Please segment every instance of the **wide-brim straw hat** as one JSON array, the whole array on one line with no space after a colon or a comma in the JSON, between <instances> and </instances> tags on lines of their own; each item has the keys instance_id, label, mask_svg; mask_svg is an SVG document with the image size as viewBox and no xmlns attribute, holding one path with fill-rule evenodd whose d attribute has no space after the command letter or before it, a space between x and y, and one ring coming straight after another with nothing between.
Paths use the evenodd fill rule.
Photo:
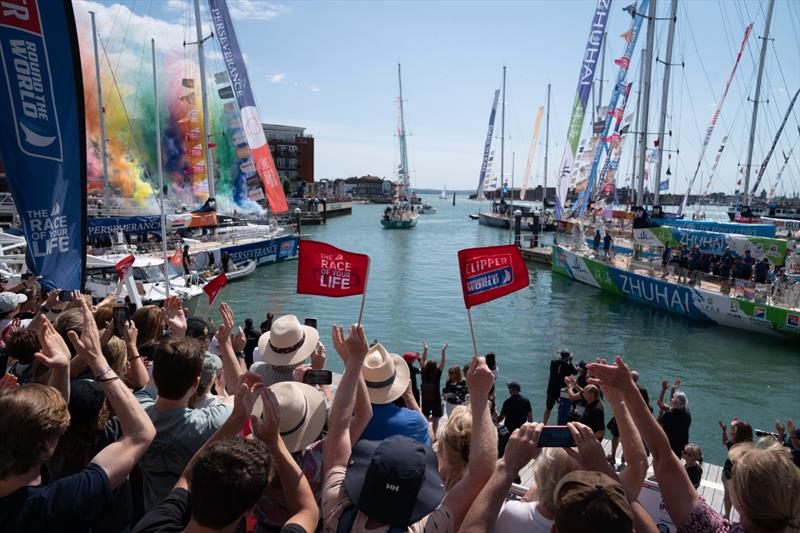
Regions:
<instances>
[{"instance_id":1,"label":"wide-brim straw hat","mask_svg":"<svg viewBox=\"0 0 800 533\"><path fill-rule=\"evenodd\" d=\"M389 404L404 394L410 382L410 371L404 359L397 354L388 352L382 344L378 343L369 348L362 369L362 375L366 384L371 403L376 404Z\"/></svg>"},{"instance_id":2,"label":"wide-brim straw hat","mask_svg":"<svg viewBox=\"0 0 800 533\"><path fill-rule=\"evenodd\" d=\"M275 394L279 407L280 421L280 434L289 452L296 452L304 449L318 439L327 421L327 411L322 393L312 386L297 382L282 382L271 385L269 389ZM254 405L252 414L257 417L261 417L263 413L263 404L260 395Z\"/></svg>"},{"instance_id":3,"label":"wide-brim straw hat","mask_svg":"<svg viewBox=\"0 0 800 533\"><path fill-rule=\"evenodd\" d=\"M270 331L261 335L258 342L258 346L262 361L275 366L288 366L300 363L309 357L314 351L319 341L319 333L314 327L302 325L294 315L284 315L273 321Z\"/></svg>"}]
</instances>

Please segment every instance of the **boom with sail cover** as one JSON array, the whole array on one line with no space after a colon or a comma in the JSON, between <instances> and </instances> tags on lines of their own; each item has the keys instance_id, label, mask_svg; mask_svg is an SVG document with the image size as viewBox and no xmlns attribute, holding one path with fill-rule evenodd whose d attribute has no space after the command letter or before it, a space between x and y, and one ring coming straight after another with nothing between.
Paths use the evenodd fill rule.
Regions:
<instances>
[{"instance_id":1,"label":"boom with sail cover","mask_svg":"<svg viewBox=\"0 0 800 533\"><path fill-rule=\"evenodd\" d=\"M267 200L273 213L280 213L288 210L287 200L264 133L261 121L252 92L247 71L233 26L226 0L208 0L214 31L219 42L226 68L233 87L235 98L240 112L241 122Z\"/></svg>"},{"instance_id":2,"label":"boom with sail cover","mask_svg":"<svg viewBox=\"0 0 800 533\"><path fill-rule=\"evenodd\" d=\"M582 59L578 83L568 130L567 140L561 162L559 166L556 190L555 215L557 219L563 219L565 203L571 174L583 124L589 95L591 91L598 58L604 38L606 25L612 0L598 0L594 13L587 43Z\"/></svg>"},{"instance_id":3,"label":"boom with sail cover","mask_svg":"<svg viewBox=\"0 0 800 533\"><path fill-rule=\"evenodd\" d=\"M536 116L533 136L530 147L527 161L520 191L520 200L524 201L527 190L529 178L533 168L536 148L541 124L541 120L544 112L544 106L540 106Z\"/></svg>"},{"instance_id":4,"label":"boom with sail cover","mask_svg":"<svg viewBox=\"0 0 800 533\"><path fill-rule=\"evenodd\" d=\"M725 84L720 100L711 116L695 171L690 181L685 195L678 209L678 218L682 215L687 204L694 183L696 179L712 134L720 113L727 93L740 61L745 44L752 30L753 24L751 23L746 29L732 70Z\"/></svg>"},{"instance_id":5,"label":"boom with sail cover","mask_svg":"<svg viewBox=\"0 0 800 533\"><path fill-rule=\"evenodd\" d=\"M777 144L791 112L800 93L800 89L798 89L791 101L780 126L775 136L772 144L762 164L759 169L757 177L752 189L750 192L750 196L755 195L762 179L766 168L769 162Z\"/></svg>"},{"instance_id":6,"label":"boom with sail cover","mask_svg":"<svg viewBox=\"0 0 800 533\"><path fill-rule=\"evenodd\" d=\"M493 131L496 114L496 110L500 92L498 88L494 94L492 107L490 114L481 167L478 186L476 192L476 199L481 200L484 196L484 187L487 171L490 161L490 155L493 136Z\"/></svg>"},{"instance_id":7,"label":"boom with sail cover","mask_svg":"<svg viewBox=\"0 0 800 533\"><path fill-rule=\"evenodd\" d=\"M595 152L586 188L581 194L578 202L580 215L582 215L587 202L591 197L601 157L608 149L609 133L615 118L621 121L624 111L623 107L617 108L618 100L627 93L626 78L644 17L640 13L645 13L648 7L649 0L642 0L639 6L626 11L630 12L632 17L630 29L622 35L626 42L624 56L614 61L619 66L616 83L609 102L603 128L597 148Z\"/></svg>"}]
</instances>

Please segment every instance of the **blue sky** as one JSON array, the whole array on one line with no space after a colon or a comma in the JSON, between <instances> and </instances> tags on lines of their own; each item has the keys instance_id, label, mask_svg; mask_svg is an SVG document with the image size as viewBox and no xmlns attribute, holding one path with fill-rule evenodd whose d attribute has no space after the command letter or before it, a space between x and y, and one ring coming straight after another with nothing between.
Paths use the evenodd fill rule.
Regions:
<instances>
[{"instance_id":1,"label":"blue sky","mask_svg":"<svg viewBox=\"0 0 800 533\"><path fill-rule=\"evenodd\" d=\"M506 167L510 169L512 152L516 152L517 181L523 172L537 108L545 103L546 83L552 83L550 165L550 181L562 151L581 58L595 2L582 0L519 2L262 2L255 0L229 0L263 121L304 126L316 139L316 179L368 174L391 176L398 160L395 131L397 86L396 63L402 63L410 162L416 186L472 189L476 184L493 90L500 87L502 65L508 65L506 121ZM673 136L665 145L681 149L677 160L670 163L673 176L670 192L683 192L697 162L700 144L748 21L756 23L710 144L702 170L710 167L722 136L731 135L713 189L733 193L739 160L744 162L752 105L746 101L753 89L767 1L719 0L682 0L680 4L673 62L683 62L686 67L673 69L670 111ZM777 0L761 100L770 100L760 108L754 164L762 162L792 95L800 86L800 2ZM126 14L129 21L150 15L176 27L175 44L180 47L190 4L181 0L104 2L100 9ZM622 10L630 0L614 0L608 28L606 79L617 76L612 60L621 54L625 43L620 37L631 20ZM782 164L780 150L787 151L798 142L798 110L794 111L765 176L768 186ZM798 146L783 177L785 192L800 192L800 150ZM650 131L656 131L663 66L654 66ZM659 21L656 30L656 53L663 58L668 25ZM639 53L645 42L644 26L628 80L638 80ZM544 132L538 150L534 184L541 182ZM658 0L658 16L667 17L669 1ZM605 84L603 100L610 96L611 82ZM212 53L210 70L221 65ZM631 165L623 156L623 175ZM111 30L100 26L101 37Z\"/></svg>"}]
</instances>

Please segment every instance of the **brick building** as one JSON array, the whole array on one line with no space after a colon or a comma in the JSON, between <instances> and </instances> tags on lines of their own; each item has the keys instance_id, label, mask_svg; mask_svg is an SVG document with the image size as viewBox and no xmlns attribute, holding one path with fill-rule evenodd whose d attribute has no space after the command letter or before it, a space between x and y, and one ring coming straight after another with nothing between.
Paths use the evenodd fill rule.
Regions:
<instances>
[{"instance_id":1,"label":"brick building","mask_svg":"<svg viewBox=\"0 0 800 533\"><path fill-rule=\"evenodd\" d=\"M305 134L305 128L293 126L269 124L262 124L263 129L271 151L278 173L282 180L287 179L291 182L293 192L304 192L310 183L314 183L314 140L313 136Z\"/></svg>"}]
</instances>

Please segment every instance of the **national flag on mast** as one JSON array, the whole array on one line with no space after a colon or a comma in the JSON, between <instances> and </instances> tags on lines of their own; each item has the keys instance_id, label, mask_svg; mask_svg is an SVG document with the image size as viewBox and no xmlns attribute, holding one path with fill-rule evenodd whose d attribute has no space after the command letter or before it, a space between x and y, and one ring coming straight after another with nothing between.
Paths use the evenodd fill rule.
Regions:
<instances>
[{"instance_id":1,"label":"national flag on mast","mask_svg":"<svg viewBox=\"0 0 800 533\"><path fill-rule=\"evenodd\" d=\"M117 273L120 280L124 278L127 274L130 269L133 265L135 261L135 257L132 255L130 255L117 262L114 267Z\"/></svg>"},{"instance_id":2,"label":"national flag on mast","mask_svg":"<svg viewBox=\"0 0 800 533\"><path fill-rule=\"evenodd\" d=\"M520 252L516 245L505 245L465 249L458 251L458 257L464 301L467 309L506 295L529 286L528 271Z\"/></svg>"},{"instance_id":3,"label":"national flag on mast","mask_svg":"<svg viewBox=\"0 0 800 533\"><path fill-rule=\"evenodd\" d=\"M203 287L203 291L208 295L209 301L209 306L211 306L221 290L226 286L228 281L227 277L225 273L222 273L217 276L211 280Z\"/></svg>"},{"instance_id":4,"label":"national flag on mast","mask_svg":"<svg viewBox=\"0 0 800 533\"><path fill-rule=\"evenodd\" d=\"M345 251L325 243L308 240L301 240L299 247L299 252L297 278L297 294L311 294L332 297L341 297L364 294L366 290L370 261L369 255Z\"/></svg>"}]
</instances>

